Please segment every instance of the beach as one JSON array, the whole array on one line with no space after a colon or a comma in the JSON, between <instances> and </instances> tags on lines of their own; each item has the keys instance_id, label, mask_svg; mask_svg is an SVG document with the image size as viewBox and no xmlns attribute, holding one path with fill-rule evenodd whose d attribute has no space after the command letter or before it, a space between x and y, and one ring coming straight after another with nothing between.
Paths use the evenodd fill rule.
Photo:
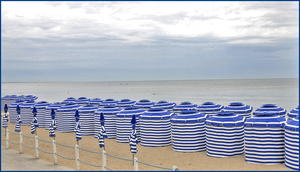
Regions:
<instances>
[{"instance_id":1,"label":"beach","mask_svg":"<svg viewBox=\"0 0 300 172\"><path fill-rule=\"evenodd\" d=\"M180 171L293 171L293 170L284 166L284 164L268 165L250 163L246 163L244 155L224 158L218 158L208 157L205 151L201 152L188 153L174 152L171 145L163 147L145 147L138 144L138 152L135 156L140 161L149 164L167 168L171 168L176 165ZM110 155L122 158L129 159L133 158L129 148L129 143L117 143L115 139L105 139L106 153ZM133 171L133 162L122 160L107 156L107 167L115 171ZM88 150L97 152L101 152L104 150L98 146L98 140L93 137L95 136L83 136L79 143L79 147ZM102 155L100 154L92 153L80 150L79 155L80 160L95 165L102 165ZM56 131L56 142L68 146L75 146L76 142L74 133L63 133ZM75 152L74 148L64 147L57 145L57 152L58 154L68 158L75 158ZM65 167L76 170L76 165L74 160L69 160L58 157L58 164ZM39 138L47 141L51 141L54 139L49 137L49 131L42 128L37 128L37 134ZM47 143L39 140L39 149L48 152L52 152L52 143ZM102 170L102 168L90 166L80 162L80 171L97 171ZM160 171L165 169L156 168L139 163L139 171ZM39 150L39 158L51 163L53 163L53 155L44 153ZM27 146L34 147L34 139L28 138L23 136L23 144ZM21 126L21 132L27 136L33 137L34 135L30 133L30 126ZM34 159L35 155L35 150L29 149L23 146L23 153L30 156ZM15 143L19 143L19 135L10 134L8 139ZM9 149L13 149L19 151L19 145L14 145L10 143L9 145ZM9 131L14 132L15 125L9 123ZM4 131L2 132L1 139L5 139ZM1 141L1 146L6 146L5 141Z\"/></svg>"}]
</instances>

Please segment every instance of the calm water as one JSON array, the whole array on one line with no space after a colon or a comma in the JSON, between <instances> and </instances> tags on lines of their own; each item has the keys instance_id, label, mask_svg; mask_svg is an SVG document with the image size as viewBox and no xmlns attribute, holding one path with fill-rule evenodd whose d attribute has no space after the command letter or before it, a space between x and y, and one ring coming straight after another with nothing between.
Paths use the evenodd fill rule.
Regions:
<instances>
[{"instance_id":1,"label":"calm water","mask_svg":"<svg viewBox=\"0 0 300 172\"><path fill-rule=\"evenodd\" d=\"M1 83L1 96L14 94L18 95L22 94L26 95L31 94L39 97L36 101L42 101L55 102L62 101L68 97L76 97L99 98L103 99L112 98L118 100L126 98L137 101L143 99L148 99L152 101L166 100L170 102L180 103L186 100L199 105L207 101L211 101L225 106L232 102L238 101L253 106L255 110L263 104L272 103L282 107L289 111L298 106L299 104L299 78L295 79L258 79L236 80L202 80L180 81L138 81L92 82L64 83Z\"/></svg>"}]
</instances>

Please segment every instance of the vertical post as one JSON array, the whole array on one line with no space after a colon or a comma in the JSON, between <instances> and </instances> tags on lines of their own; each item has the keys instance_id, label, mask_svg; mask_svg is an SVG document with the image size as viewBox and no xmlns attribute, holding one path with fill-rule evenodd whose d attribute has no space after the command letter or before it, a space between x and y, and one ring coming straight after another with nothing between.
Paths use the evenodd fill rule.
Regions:
<instances>
[{"instance_id":1,"label":"vertical post","mask_svg":"<svg viewBox=\"0 0 300 172\"><path fill-rule=\"evenodd\" d=\"M102 155L102 171L106 171L106 167L105 169L106 165L106 152L107 151L103 150Z\"/></svg>"},{"instance_id":2,"label":"vertical post","mask_svg":"<svg viewBox=\"0 0 300 172\"><path fill-rule=\"evenodd\" d=\"M36 134L35 139L35 153L36 151L35 158L38 159L39 158L38 145L38 137Z\"/></svg>"},{"instance_id":3,"label":"vertical post","mask_svg":"<svg viewBox=\"0 0 300 172\"><path fill-rule=\"evenodd\" d=\"M6 149L9 149L9 140L8 142L9 138L9 131L10 130L6 129Z\"/></svg>"},{"instance_id":4,"label":"vertical post","mask_svg":"<svg viewBox=\"0 0 300 172\"><path fill-rule=\"evenodd\" d=\"M134 171L138 171L138 161L137 163L138 159L136 156L134 159Z\"/></svg>"},{"instance_id":5,"label":"vertical post","mask_svg":"<svg viewBox=\"0 0 300 172\"><path fill-rule=\"evenodd\" d=\"M23 152L23 146L22 148L23 141L22 132L20 132L20 154L24 153Z\"/></svg>"},{"instance_id":6,"label":"vertical post","mask_svg":"<svg viewBox=\"0 0 300 172\"><path fill-rule=\"evenodd\" d=\"M178 168L175 166L173 166L173 171L178 171Z\"/></svg>"},{"instance_id":7,"label":"vertical post","mask_svg":"<svg viewBox=\"0 0 300 172\"><path fill-rule=\"evenodd\" d=\"M77 143L75 146L75 152L76 166L76 170L79 171L80 171L79 160L78 162L79 158L79 151Z\"/></svg>"},{"instance_id":8,"label":"vertical post","mask_svg":"<svg viewBox=\"0 0 300 172\"><path fill-rule=\"evenodd\" d=\"M54 161L54 165L57 165L58 164L57 160L57 156L56 153L57 155L56 150L56 145L55 140L52 141L53 145L53 151Z\"/></svg>"}]
</instances>

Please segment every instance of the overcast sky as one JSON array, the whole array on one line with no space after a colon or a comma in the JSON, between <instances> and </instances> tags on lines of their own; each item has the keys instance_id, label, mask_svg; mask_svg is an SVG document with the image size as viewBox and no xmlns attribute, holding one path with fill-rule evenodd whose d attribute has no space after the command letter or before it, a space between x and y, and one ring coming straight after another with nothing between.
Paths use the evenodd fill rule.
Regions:
<instances>
[{"instance_id":1,"label":"overcast sky","mask_svg":"<svg viewBox=\"0 0 300 172\"><path fill-rule=\"evenodd\" d=\"M299 72L299 2L200 2L191 1L187 2L131 2L37 2L5 2L1 1L1 76L2 82L19 82L112 81L163 80L216 79L280 78L298 78Z\"/></svg>"}]
</instances>

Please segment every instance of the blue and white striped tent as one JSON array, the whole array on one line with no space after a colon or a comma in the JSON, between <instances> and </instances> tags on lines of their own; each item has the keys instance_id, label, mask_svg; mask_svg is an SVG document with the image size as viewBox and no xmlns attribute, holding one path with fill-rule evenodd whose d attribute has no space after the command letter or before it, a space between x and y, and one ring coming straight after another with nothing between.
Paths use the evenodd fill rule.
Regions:
<instances>
[{"instance_id":1,"label":"blue and white striped tent","mask_svg":"<svg viewBox=\"0 0 300 172\"><path fill-rule=\"evenodd\" d=\"M101 123L100 122L100 116L102 112L103 114L105 119L105 123L104 125L106 130L107 138L110 139L115 139L116 137L116 114L123 110L122 108L116 107L112 105L111 106L107 106L101 107L96 111L94 116L95 136L100 132Z\"/></svg>"},{"instance_id":2,"label":"blue and white striped tent","mask_svg":"<svg viewBox=\"0 0 300 172\"><path fill-rule=\"evenodd\" d=\"M181 112L185 110L194 110L196 109L198 105L194 104L190 102L186 101L187 102L182 102L174 107L173 110L174 113L179 114Z\"/></svg>"},{"instance_id":3,"label":"blue and white striped tent","mask_svg":"<svg viewBox=\"0 0 300 172\"><path fill-rule=\"evenodd\" d=\"M28 100L30 101L27 101L19 105L20 106L21 114L20 112L22 123L22 125L27 126L27 125L31 125L31 122L33 118L32 111L32 107L37 103L33 100Z\"/></svg>"},{"instance_id":4,"label":"blue and white striped tent","mask_svg":"<svg viewBox=\"0 0 300 172\"><path fill-rule=\"evenodd\" d=\"M77 100L75 99L77 98L72 97L68 97L67 99L63 100L63 103L72 103Z\"/></svg>"},{"instance_id":5,"label":"blue and white striped tent","mask_svg":"<svg viewBox=\"0 0 300 172\"><path fill-rule=\"evenodd\" d=\"M285 166L286 166L292 169L300 171L299 170L299 116L298 114L295 118L288 120L285 126Z\"/></svg>"},{"instance_id":6,"label":"blue and white striped tent","mask_svg":"<svg viewBox=\"0 0 300 172\"><path fill-rule=\"evenodd\" d=\"M287 115L288 119L294 118L299 115L299 105L298 107L291 110Z\"/></svg>"},{"instance_id":7,"label":"blue and white striped tent","mask_svg":"<svg viewBox=\"0 0 300 172\"><path fill-rule=\"evenodd\" d=\"M116 141L122 143L129 143L128 138L132 132L132 126L131 122L133 114L135 114L136 120L136 132L138 140L140 139L140 131L139 120L139 116L145 112L146 110L136 107L128 107L116 114Z\"/></svg>"},{"instance_id":8,"label":"blue and white striped tent","mask_svg":"<svg viewBox=\"0 0 300 172\"><path fill-rule=\"evenodd\" d=\"M100 105L103 100L102 100L99 98L92 98L94 99L90 100L89 104L91 104L100 106Z\"/></svg>"},{"instance_id":9,"label":"blue and white striped tent","mask_svg":"<svg viewBox=\"0 0 300 172\"><path fill-rule=\"evenodd\" d=\"M162 100L157 102L153 105L153 107L160 108L166 110L172 111L173 109L176 105L177 104L173 102L173 103L165 101L166 100Z\"/></svg>"},{"instance_id":10,"label":"blue and white striped tent","mask_svg":"<svg viewBox=\"0 0 300 172\"><path fill-rule=\"evenodd\" d=\"M116 106L116 105L118 101L111 98L107 99L106 98L103 102L102 101L100 105L101 107L108 106Z\"/></svg>"},{"instance_id":11,"label":"blue and white striped tent","mask_svg":"<svg viewBox=\"0 0 300 172\"><path fill-rule=\"evenodd\" d=\"M1 98L1 111L5 110L4 109L4 105L7 104L7 106L11 105L13 103L17 100L21 99L19 96L15 95L7 95Z\"/></svg>"},{"instance_id":12,"label":"blue and white striped tent","mask_svg":"<svg viewBox=\"0 0 300 172\"><path fill-rule=\"evenodd\" d=\"M143 99L141 100L140 100L137 102L136 103L134 106L147 110L151 108L155 103L147 99Z\"/></svg>"},{"instance_id":13,"label":"blue and white striped tent","mask_svg":"<svg viewBox=\"0 0 300 172\"><path fill-rule=\"evenodd\" d=\"M93 135L95 134L94 119L94 113L99 107L100 106L89 104L88 104L79 108L78 110L80 117L80 121L81 125L80 126L81 135L85 136L86 135Z\"/></svg>"},{"instance_id":14,"label":"blue and white striped tent","mask_svg":"<svg viewBox=\"0 0 300 172\"><path fill-rule=\"evenodd\" d=\"M75 116L75 111L79 109L82 106L74 103L67 103L69 104L64 104L64 105L57 109L56 116L57 127L59 132L74 132L75 123L74 114Z\"/></svg>"},{"instance_id":15,"label":"blue and white striped tent","mask_svg":"<svg viewBox=\"0 0 300 172\"><path fill-rule=\"evenodd\" d=\"M23 97L22 96L22 100L29 101L33 101L37 99L38 99L38 97L33 95L27 95Z\"/></svg>"},{"instance_id":16,"label":"blue and white striped tent","mask_svg":"<svg viewBox=\"0 0 300 172\"><path fill-rule=\"evenodd\" d=\"M89 99L85 97L79 97L78 99L73 102L82 106L88 104L91 99Z\"/></svg>"},{"instance_id":17,"label":"blue and white striped tent","mask_svg":"<svg viewBox=\"0 0 300 172\"><path fill-rule=\"evenodd\" d=\"M134 105L135 105L136 101L135 101L128 99L123 99L119 101L118 101L116 105L117 107L124 108L130 107Z\"/></svg>"},{"instance_id":18,"label":"blue and white striped tent","mask_svg":"<svg viewBox=\"0 0 300 172\"><path fill-rule=\"evenodd\" d=\"M203 113L208 114L210 117L221 111L223 111L221 110L225 107L223 105L212 103L214 102L205 102L201 105L197 106L197 111Z\"/></svg>"},{"instance_id":19,"label":"blue and white striped tent","mask_svg":"<svg viewBox=\"0 0 300 172\"><path fill-rule=\"evenodd\" d=\"M183 152L191 152L204 151L206 148L206 139L205 126L205 122L209 115L202 113L198 112L195 110L185 110L171 119L172 137L173 145L173 149L174 151Z\"/></svg>"},{"instance_id":20,"label":"blue and white striped tent","mask_svg":"<svg viewBox=\"0 0 300 172\"><path fill-rule=\"evenodd\" d=\"M284 162L284 127L286 120L284 117L279 116L279 113L259 112L254 112L252 117L245 122L245 160L252 163L271 164L276 164Z\"/></svg>"},{"instance_id":21,"label":"blue and white striped tent","mask_svg":"<svg viewBox=\"0 0 300 172\"><path fill-rule=\"evenodd\" d=\"M16 119L18 115L16 111L17 105L20 105L26 101L23 100L16 100L15 102L8 106L10 108L8 109L9 115L9 120L11 124L15 124L16 123Z\"/></svg>"},{"instance_id":22,"label":"blue and white striped tent","mask_svg":"<svg viewBox=\"0 0 300 172\"><path fill-rule=\"evenodd\" d=\"M224 111L228 111L233 112L238 115L245 117L247 119L249 119L251 116L251 112L252 114L253 107L252 107L248 105L246 105L241 102L233 102L231 103L222 110Z\"/></svg>"},{"instance_id":23,"label":"blue and white striped tent","mask_svg":"<svg viewBox=\"0 0 300 172\"><path fill-rule=\"evenodd\" d=\"M255 110L257 111L254 112L261 112L274 113L278 113L279 116L285 117L287 111L285 109L275 105L276 104L263 104L265 105L261 105L263 106Z\"/></svg>"},{"instance_id":24,"label":"blue and white striped tent","mask_svg":"<svg viewBox=\"0 0 300 172\"><path fill-rule=\"evenodd\" d=\"M243 155L244 153L244 124L246 119L242 116L235 114L232 112L226 112L222 111L211 117L206 120L206 151L207 156L217 157L218 158L234 156Z\"/></svg>"},{"instance_id":25,"label":"blue and white striped tent","mask_svg":"<svg viewBox=\"0 0 300 172\"><path fill-rule=\"evenodd\" d=\"M140 136L141 145L144 146L149 147L153 147L166 146L171 144L172 143L171 136L171 124L170 120L175 114L169 111L164 110L157 108L150 108L149 110L140 115L140 130L141 138Z\"/></svg>"},{"instance_id":26,"label":"blue and white striped tent","mask_svg":"<svg viewBox=\"0 0 300 172\"><path fill-rule=\"evenodd\" d=\"M45 123L45 129L48 130L49 130L50 124L54 122L51 121L53 121L51 113L51 112L53 108L55 115L57 110L57 109L64 105L62 102L55 102L51 104L45 108L45 119L44 117ZM55 121L55 125L56 127L56 123Z\"/></svg>"},{"instance_id":27,"label":"blue and white striped tent","mask_svg":"<svg viewBox=\"0 0 300 172\"><path fill-rule=\"evenodd\" d=\"M52 104L45 101L40 101L35 104L35 105L37 112L36 117L38 121L39 125L39 128L44 128L45 126L45 111L47 106L48 106ZM31 107L31 112L33 109L33 107Z\"/></svg>"}]
</instances>

